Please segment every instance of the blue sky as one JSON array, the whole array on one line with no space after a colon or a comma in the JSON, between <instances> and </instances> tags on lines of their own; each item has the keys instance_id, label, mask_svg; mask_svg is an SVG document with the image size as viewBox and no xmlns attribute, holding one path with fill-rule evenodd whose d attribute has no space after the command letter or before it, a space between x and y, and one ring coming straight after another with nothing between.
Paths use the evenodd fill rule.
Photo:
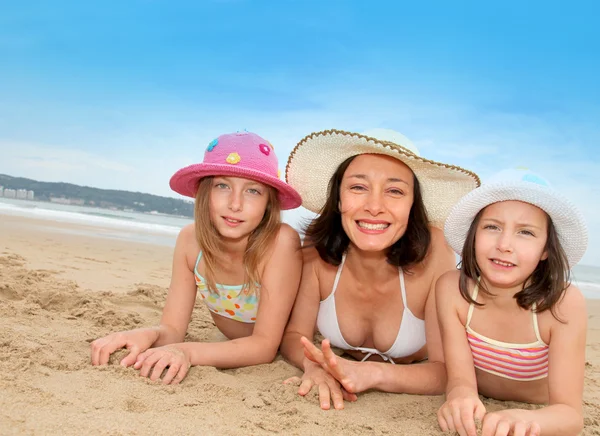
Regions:
<instances>
[{"instance_id":1,"label":"blue sky","mask_svg":"<svg viewBox=\"0 0 600 436\"><path fill-rule=\"evenodd\" d=\"M0 24L0 173L31 178L171 195L167 179L180 167L200 160L207 143L218 134L244 129L257 132L275 144L282 170L294 143L312 131L331 128L359 131L377 127L396 129L412 139L425 157L463 166L479 173L483 180L504 167L526 166L545 176L582 209L590 227L590 247L582 263L600 266L600 160L598 154L600 139L600 31L597 24L600 5L593 1L424 2L307 0L299 1L220 0L187 2L106 0L102 2L60 1L4 4ZM296 220L298 213L288 214L287 219Z\"/></svg>"}]
</instances>

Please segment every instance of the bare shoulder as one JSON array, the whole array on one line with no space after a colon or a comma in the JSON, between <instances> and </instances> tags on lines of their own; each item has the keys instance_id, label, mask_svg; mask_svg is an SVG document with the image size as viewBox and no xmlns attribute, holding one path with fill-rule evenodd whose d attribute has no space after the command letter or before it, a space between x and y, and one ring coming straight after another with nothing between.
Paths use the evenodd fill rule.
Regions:
<instances>
[{"instance_id":1,"label":"bare shoulder","mask_svg":"<svg viewBox=\"0 0 600 436\"><path fill-rule=\"evenodd\" d=\"M195 252L199 250L196 235L195 227L194 222L185 226L181 229L177 238L176 245L178 249L183 250L187 253Z\"/></svg>"},{"instance_id":2,"label":"bare shoulder","mask_svg":"<svg viewBox=\"0 0 600 436\"><path fill-rule=\"evenodd\" d=\"M455 304L458 300L462 298L458 290L460 274L460 271L456 270L452 271L448 271L444 273L438 278L435 289L436 295L436 301L440 304Z\"/></svg>"},{"instance_id":3,"label":"bare shoulder","mask_svg":"<svg viewBox=\"0 0 600 436\"><path fill-rule=\"evenodd\" d=\"M441 229L434 227L429 227L430 231L431 239L429 248L426 256L421 265L424 273L432 278L432 286L437 278L447 271L455 270L456 260L454 253L446 242L443 232Z\"/></svg>"},{"instance_id":4,"label":"bare shoulder","mask_svg":"<svg viewBox=\"0 0 600 436\"><path fill-rule=\"evenodd\" d=\"M570 285L565 292L563 297L558 302L555 307L555 310L558 317L567 323L572 322L576 322L587 319L586 312L586 303L585 298L581 291L575 285Z\"/></svg>"},{"instance_id":5,"label":"bare shoulder","mask_svg":"<svg viewBox=\"0 0 600 436\"><path fill-rule=\"evenodd\" d=\"M300 248L300 238L298 232L288 224L282 223L279 228L277 237L276 242L277 245L289 248L297 249Z\"/></svg>"}]
</instances>

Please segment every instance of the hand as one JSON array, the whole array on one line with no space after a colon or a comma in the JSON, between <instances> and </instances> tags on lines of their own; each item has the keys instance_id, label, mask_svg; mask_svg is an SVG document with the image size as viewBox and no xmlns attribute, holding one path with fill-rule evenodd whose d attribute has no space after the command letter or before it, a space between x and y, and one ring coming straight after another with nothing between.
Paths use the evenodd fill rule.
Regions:
<instances>
[{"instance_id":1,"label":"hand","mask_svg":"<svg viewBox=\"0 0 600 436\"><path fill-rule=\"evenodd\" d=\"M512 436L539 436L541 432L541 428L537 422L526 419L526 411L512 410L511 409L486 414L483 420L482 431L482 436L506 436L510 434Z\"/></svg>"},{"instance_id":2,"label":"hand","mask_svg":"<svg viewBox=\"0 0 600 436\"><path fill-rule=\"evenodd\" d=\"M168 345L166 346L150 349L139 355L133 367L140 370L140 375L144 377L149 377L151 381L155 381L159 379L164 370L168 367L168 370L162 379L163 384L178 384L184 379L191 365L189 355L175 345Z\"/></svg>"},{"instance_id":3,"label":"hand","mask_svg":"<svg viewBox=\"0 0 600 436\"><path fill-rule=\"evenodd\" d=\"M158 331L151 329L139 329L135 330L113 333L102 338L97 339L90 344L91 352L91 361L92 365L103 365L108 363L111 354L124 347L130 351L128 355L120 361L120 365L127 367L134 364L139 354L149 348L158 338Z\"/></svg>"},{"instance_id":4,"label":"hand","mask_svg":"<svg viewBox=\"0 0 600 436\"><path fill-rule=\"evenodd\" d=\"M376 384L375 376L377 372L370 371L367 363L359 362L355 362L341 358L332 351L329 340L323 340L321 351L310 341L304 337L300 339L304 346L305 356L312 361L320 365L326 372L337 380L347 392L354 394L362 392L375 386Z\"/></svg>"},{"instance_id":5,"label":"hand","mask_svg":"<svg viewBox=\"0 0 600 436\"><path fill-rule=\"evenodd\" d=\"M438 422L442 431L454 431L458 432L460 436L477 436L477 432L475 420L482 421L486 411L485 407L477 395L472 395L458 396L451 400L447 400L440 408L437 413Z\"/></svg>"},{"instance_id":6,"label":"hand","mask_svg":"<svg viewBox=\"0 0 600 436\"><path fill-rule=\"evenodd\" d=\"M320 405L323 410L329 410L331 406L331 400L333 400L333 405L336 410L340 410L344 408L344 400L353 402L357 400L356 395L348 392L340 386L339 382L330 375L317 364L308 359L304 359L304 373L301 379L297 377L293 377L284 381L285 384L300 382L300 386L297 393L302 396L306 395L311 391L312 387L316 385L318 389Z\"/></svg>"}]
</instances>

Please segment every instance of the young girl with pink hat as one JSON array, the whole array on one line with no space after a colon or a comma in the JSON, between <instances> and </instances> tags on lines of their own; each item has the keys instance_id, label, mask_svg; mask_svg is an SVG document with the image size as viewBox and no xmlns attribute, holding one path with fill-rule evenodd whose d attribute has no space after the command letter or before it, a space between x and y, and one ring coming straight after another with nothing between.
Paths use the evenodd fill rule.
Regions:
<instances>
[{"instance_id":1,"label":"young girl with pink hat","mask_svg":"<svg viewBox=\"0 0 600 436\"><path fill-rule=\"evenodd\" d=\"M302 266L299 235L290 226L281 223L279 211L298 207L302 202L299 194L279 178L278 163L273 147L269 142L254 133L239 132L220 136L208 145L202 163L192 165L177 171L170 181L171 188L180 194L195 198L195 222L183 228L178 236L174 253L172 278L159 326L114 333L91 343L91 360L94 365L106 364L113 352L124 347L131 352L121 361L121 365L139 370L141 375L157 381L165 369L163 384L179 383L186 375L191 364L231 368L271 362L275 356L298 289ZM197 294L204 301L218 329L231 340L217 343L184 342Z\"/></svg>"},{"instance_id":2,"label":"young girl with pink hat","mask_svg":"<svg viewBox=\"0 0 600 436\"><path fill-rule=\"evenodd\" d=\"M545 179L527 170L517 169L500 172L487 184L474 190L461 199L449 215L445 224L445 236L452 248L462 256L461 269L443 274L436 284L437 307L448 379L445 402L438 412L438 421L443 431L456 431L462 436L478 434L474 420L483 420L481 434L501 436L578 435L583 427L582 399L585 363L586 325L587 318L583 294L569 281L569 270L583 257L588 239L584 218L570 201L552 189ZM506 401L546 404L545 408L515 408L488 413L478 394Z\"/></svg>"}]
</instances>

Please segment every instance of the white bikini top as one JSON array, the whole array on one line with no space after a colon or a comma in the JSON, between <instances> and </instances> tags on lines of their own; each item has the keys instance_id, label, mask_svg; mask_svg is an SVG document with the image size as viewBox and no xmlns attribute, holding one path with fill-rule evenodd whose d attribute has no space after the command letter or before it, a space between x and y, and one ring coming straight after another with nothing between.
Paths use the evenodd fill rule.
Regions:
<instances>
[{"instance_id":1,"label":"white bikini top","mask_svg":"<svg viewBox=\"0 0 600 436\"><path fill-rule=\"evenodd\" d=\"M426 344L425 325L424 320L417 318L409 309L407 303L403 271L399 267L399 275L401 287L401 293L404 307L400 327L396 339L390 349L382 352L374 348L360 347L355 347L348 344L342 334L338 323L335 300L335 294L346 257L344 253L336 275L331 294L320 303L317 321L317 327L321 334L330 341L332 345L341 349L359 351L366 354L363 361L375 354L380 356L386 361L395 363L393 359L409 356L417 352Z\"/></svg>"}]
</instances>

